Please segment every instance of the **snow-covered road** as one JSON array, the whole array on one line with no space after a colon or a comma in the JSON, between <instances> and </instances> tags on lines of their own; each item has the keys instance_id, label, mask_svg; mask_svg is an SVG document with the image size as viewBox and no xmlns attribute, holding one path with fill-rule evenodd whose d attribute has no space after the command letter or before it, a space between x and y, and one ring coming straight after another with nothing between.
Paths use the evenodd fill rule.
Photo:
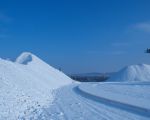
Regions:
<instances>
[{"instance_id":1,"label":"snow-covered road","mask_svg":"<svg viewBox=\"0 0 150 120\"><path fill-rule=\"evenodd\" d=\"M97 101L92 98L92 96L87 96L82 92L78 89L78 85L76 84L72 85L70 85L62 88L56 91L56 94L55 99L51 105L47 108L43 110L43 112L39 115L38 119L49 120L149 120L149 116L136 113L129 110L128 112L127 110L121 108L112 106L111 103L108 102L107 104L101 101Z\"/></svg>"}]
</instances>

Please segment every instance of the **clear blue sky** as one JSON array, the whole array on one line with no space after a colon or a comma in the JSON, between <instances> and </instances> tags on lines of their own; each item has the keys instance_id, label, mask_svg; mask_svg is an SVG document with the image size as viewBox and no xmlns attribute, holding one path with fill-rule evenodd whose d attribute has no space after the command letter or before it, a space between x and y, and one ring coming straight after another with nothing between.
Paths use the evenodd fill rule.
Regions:
<instances>
[{"instance_id":1,"label":"clear blue sky","mask_svg":"<svg viewBox=\"0 0 150 120\"><path fill-rule=\"evenodd\" d=\"M13 59L18 56L21 52L26 51L32 52L47 62L51 65L55 67L62 67L63 71L67 73L74 73L97 72L105 72L116 71L124 66L132 64L143 63L150 63L150 55L144 54L144 50L148 47L150 47L150 0L67 0L4 0L0 2L0 58L9 58Z\"/></svg>"}]
</instances>

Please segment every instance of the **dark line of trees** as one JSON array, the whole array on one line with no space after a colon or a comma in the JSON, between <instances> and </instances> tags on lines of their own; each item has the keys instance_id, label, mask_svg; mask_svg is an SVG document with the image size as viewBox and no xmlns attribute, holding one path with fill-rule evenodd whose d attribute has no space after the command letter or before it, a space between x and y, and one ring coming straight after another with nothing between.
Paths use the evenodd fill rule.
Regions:
<instances>
[{"instance_id":1,"label":"dark line of trees","mask_svg":"<svg viewBox=\"0 0 150 120\"><path fill-rule=\"evenodd\" d=\"M104 75L102 76L72 76L74 75L70 76L73 80L83 82L101 82L106 80L110 77Z\"/></svg>"}]
</instances>

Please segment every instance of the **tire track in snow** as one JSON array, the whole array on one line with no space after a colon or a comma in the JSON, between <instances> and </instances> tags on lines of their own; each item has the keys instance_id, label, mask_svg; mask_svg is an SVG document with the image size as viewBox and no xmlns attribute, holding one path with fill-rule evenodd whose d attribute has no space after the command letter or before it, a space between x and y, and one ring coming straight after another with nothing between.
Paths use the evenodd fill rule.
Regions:
<instances>
[{"instance_id":1,"label":"tire track in snow","mask_svg":"<svg viewBox=\"0 0 150 120\"><path fill-rule=\"evenodd\" d=\"M110 120L116 120L116 118L121 119L123 119L123 115L125 119L126 120L128 119L129 120L138 120L136 119L130 118L128 117L124 114L118 113L117 111L117 113L114 111L107 108L104 108L104 106L100 106L102 105L98 103L100 107L98 109L98 106L93 103L91 104L89 100L89 99L83 97L83 96L79 97L81 95L78 95L79 100L80 98L83 102L83 98L84 98L84 102L86 103L86 106L89 106L93 109L99 113L102 113L103 116L107 116L109 119ZM115 114L115 118L114 118L110 117L113 115L112 114ZM111 115L108 115L108 113L109 111L109 114L112 113ZM77 94L79 94L78 92ZM107 106L108 108L108 105Z\"/></svg>"},{"instance_id":2,"label":"tire track in snow","mask_svg":"<svg viewBox=\"0 0 150 120\"><path fill-rule=\"evenodd\" d=\"M59 102L59 105L62 106L61 103L63 102L65 103L63 107L62 108L68 119L68 120L72 120L77 119L83 120L87 119L85 120L89 120L91 119L86 116L90 114L94 117L92 118L96 118L93 120L109 120L104 118L105 117L100 116L98 112L96 111L91 110L91 108L84 103L84 102L80 100L75 98L74 95L74 91L73 93L72 89L67 89L67 91L59 91L59 94L63 94L65 95L70 98L68 99L67 98L65 99L61 99L56 102ZM77 106L76 107L75 109L71 107L71 105L69 106L65 104L67 104L71 104L70 103L75 106L73 106L73 107ZM68 113L68 111L74 114L72 117L72 115ZM68 96L67 95L67 92L69 92L69 96ZM66 110L65 106L68 106ZM82 114L85 112L87 114ZM67 101L67 103L66 102L66 100L68 100L70 101ZM72 102L73 100L73 104Z\"/></svg>"},{"instance_id":3,"label":"tire track in snow","mask_svg":"<svg viewBox=\"0 0 150 120\"><path fill-rule=\"evenodd\" d=\"M67 114L65 114L65 112L62 107L58 102L57 105L59 108L62 114L61 114L64 118L64 120L69 120Z\"/></svg>"},{"instance_id":4,"label":"tire track in snow","mask_svg":"<svg viewBox=\"0 0 150 120\"><path fill-rule=\"evenodd\" d=\"M66 113L65 115L65 110L64 112L62 105L61 107L61 103L59 99L61 98L56 98L55 101L55 107L56 105L59 109L59 115L61 115L64 119L62 120L69 120L68 116L67 115ZM61 89L58 89L56 93L56 96L60 96L59 95L61 91Z\"/></svg>"},{"instance_id":5,"label":"tire track in snow","mask_svg":"<svg viewBox=\"0 0 150 120\"><path fill-rule=\"evenodd\" d=\"M97 102L102 103L108 106L108 105L112 107L124 110L128 112L130 112L134 114L140 115L146 117L148 117L149 119L150 115L150 110L143 108L135 106L132 105L119 102L104 98L99 96L93 95L87 92L82 90L77 86L74 88L75 93L76 92L77 92L82 96L88 99L90 99Z\"/></svg>"},{"instance_id":6,"label":"tire track in snow","mask_svg":"<svg viewBox=\"0 0 150 120\"><path fill-rule=\"evenodd\" d=\"M116 120L114 119L109 115L106 115L103 111L99 111L101 110L95 108L95 106L94 108L92 103L92 105L88 103L85 99L81 98L77 95L75 96L77 97L73 96L75 100L76 98L77 101L79 101L83 104L84 104L85 107L93 113L93 112L97 114L99 117L100 118L102 118L104 120ZM74 92L73 89L72 92ZM78 98L79 99L77 99L77 98ZM84 102L83 103L83 101L84 101Z\"/></svg>"},{"instance_id":7,"label":"tire track in snow","mask_svg":"<svg viewBox=\"0 0 150 120\"><path fill-rule=\"evenodd\" d=\"M106 106L103 105L105 104L98 103L96 102L95 104L95 100L94 102L93 100L91 104L91 100L88 99L83 97L84 96L79 95L79 93L76 93L78 98L79 99L80 99L86 103L86 106L89 106L93 109L99 113L103 113L101 114L106 117L106 115L108 119L109 118L111 120L116 120L116 118L121 119L123 119L123 115L125 119L126 120L136 120L138 119L134 119L126 116L126 114L121 113L123 112L119 113L121 111L117 112L116 113L116 109L115 111L111 108L109 107L108 109L108 105ZM111 116L113 115L111 114L115 115L115 118ZM75 93L74 89L73 87L73 90Z\"/></svg>"}]
</instances>

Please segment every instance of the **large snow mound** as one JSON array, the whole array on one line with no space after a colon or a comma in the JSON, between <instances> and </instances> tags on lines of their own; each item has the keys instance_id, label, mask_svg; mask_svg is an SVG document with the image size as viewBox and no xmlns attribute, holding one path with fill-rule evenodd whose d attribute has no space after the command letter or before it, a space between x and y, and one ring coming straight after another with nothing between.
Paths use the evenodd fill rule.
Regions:
<instances>
[{"instance_id":1,"label":"large snow mound","mask_svg":"<svg viewBox=\"0 0 150 120\"><path fill-rule=\"evenodd\" d=\"M52 102L53 98L52 92L54 88L55 89L62 87L62 86L70 84L72 81L70 78L60 71L50 66L34 55L26 52L27 53L23 53L17 58L16 62L7 61L7 60L0 59L0 119L5 119L5 120L9 119L13 120L20 119L36 119L34 115L38 114L42 108L46 106ZM27 118L22 118L22 117L26 117Z\"/></svg>"},{"instance_id":2,"label":"large snow mound","mask_svg":"<svg viewBox=\"0 0 150 120\"><path fill-rule=\"evenodd\" d=\"M144 64L137 64L139 65L134 65L128 66L122 69L111 77L108 81L117 82L131 82L138 81L136 82L140 81L138 82L145 81L150 81L150 65Z\"/></svg>"}]
</instances>

